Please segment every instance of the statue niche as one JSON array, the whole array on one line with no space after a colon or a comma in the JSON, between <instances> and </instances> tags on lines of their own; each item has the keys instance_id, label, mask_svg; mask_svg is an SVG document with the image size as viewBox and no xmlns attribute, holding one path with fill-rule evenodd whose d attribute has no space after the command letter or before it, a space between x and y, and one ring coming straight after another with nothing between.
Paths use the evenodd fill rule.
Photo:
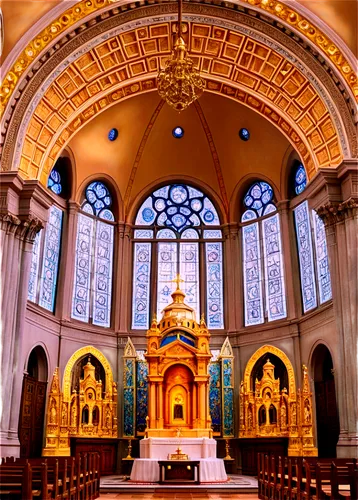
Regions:
<instances>
[{"instance_id":1,"label":"statue niche","mask_svg":"<svg viewBox=\"0 0 358 500\"><path fill-rule=\"evenodd\" d=\"M65 373L64 386L64 392L60 392L59 385L59 376L57 368L54 374L49 396L49 406L46 430L46 446L43 451L43 456L64 455L70 455L70 437L95 437L108 438L117 437L116 401L117 397L116 385L113 381L112 374L105 370L96 358L92 364L91 354L79 357L71 372ZM102 373L104 382L100 377Z\"/></svg>"}]
</instances>

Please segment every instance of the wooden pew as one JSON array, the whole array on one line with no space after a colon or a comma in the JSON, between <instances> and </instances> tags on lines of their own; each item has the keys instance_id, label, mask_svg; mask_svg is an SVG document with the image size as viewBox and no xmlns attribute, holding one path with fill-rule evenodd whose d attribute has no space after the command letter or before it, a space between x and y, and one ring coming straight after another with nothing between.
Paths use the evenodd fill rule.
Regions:
<instances>
[{"instance_id":1,"label":"wooden pew","mask_svg":"<svg viewBox=\"0 0 358 500\"><path fill-rule=\"evenodd\" d=\"M30 464L27 460L26 464L15 466L10 470L8 468L4 468L0 464L0 497L3 498L27 500L33 500L32 475L32 469ZM35 490L35 495L37 494L37 490Z\"/></svg>"}]
</instances>

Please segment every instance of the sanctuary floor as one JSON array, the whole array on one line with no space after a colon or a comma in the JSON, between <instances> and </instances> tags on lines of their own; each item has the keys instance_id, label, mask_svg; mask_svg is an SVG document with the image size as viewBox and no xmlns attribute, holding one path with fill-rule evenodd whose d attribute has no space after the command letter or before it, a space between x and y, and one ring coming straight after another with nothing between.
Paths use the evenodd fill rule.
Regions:
<instances>
[{"instance_id":1,"label":"sanctuary floor","mask_svg":"<svg viewBox=\"0 0 358 500\"><path fill-rule=\"evenodd\" d=\"M152 500L181 500L185 499L190 500L257 500L258 498L257 493L241 493L237 494L233 493L222 494L212 493L177 493L173 491L169 493L159 493L137 494L130 494L129 492L121 493L101 493L99 498L102 500Z\"/></svg>"}]
</instances>

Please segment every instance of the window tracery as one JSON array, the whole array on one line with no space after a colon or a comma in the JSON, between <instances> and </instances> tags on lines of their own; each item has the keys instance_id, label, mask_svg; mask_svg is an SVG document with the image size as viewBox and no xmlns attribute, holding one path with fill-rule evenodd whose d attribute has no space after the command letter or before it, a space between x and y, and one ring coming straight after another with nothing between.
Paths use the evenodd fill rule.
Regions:
<instances>
[{"instance_id":1,"label":"window tracery","mask_svg":"<svg viewBox=\"0 0 358 500\"><path fill-rule=\"evenodd\" d=\"M300 267L301 288L303 307L303 312L305 313L317 307L318 303L317 292L317 282L319 293L319 303L323 304L332 298L332 293L327 250L327 246L325 230L323 221L314 210L310 211L306 200L294 209L294 214L296 231L298 255ZM315 241L313 246L312 238ZM313 224L313 234L312 231L312 222Z\"/></svg>"},{"instance_id":2,"label":"window tracery","mask_svg":"<svg viewBox=\"0 0 358 500\"><path fill-rule=\"evenodd\" d=\"M97 326L110 327L113 259L114 231L114 216L111 210L112 198L107 187L102 182L96 181L88 185L85 192L85 198L81 206L82 213L78 214L78 221L76 243L76 258L75 275L72 308L72 317L84 322L91 322Z\"/></svg>"},{"instance_id":3,"label":"window tracery","mask_svg":"<svg viewBox=\"0 0 358 500\"><path fill-rule=\"evenodd\" d=\"M172 184L157 189L142 203L135 220L134 265L133 270L132 329L148 329L150 307L149 300L151 283L155 275L156 289L156 309L158 317L171 300L171 294L175 288L174 278L179 273L184 281L182 288L186 295L186 303L194 309L198 318L202 309L200 293L200 282L204 282L204 276L200 276L200 261L203 260L207 271L206 286L206 308L209 328L223 328L223 270L220 219L212 201L199 190L186 184ZM157 257L153 263L152 254L155 248ZM204 240L212 240L204 245ZM151 239L151 243L142 241ZM151 277L151 265L154 269Z\"/></svg>"},{"instance_id":4,"label":"window tracery","mask_svg":"<svg viewBox=\"0 0 358 500\"><path fill-rule=\"evenodd\" d=\"M244 198L243 202L245 210L241 218L243 235L243 263L244 285L245 319L245 326L260 324L264 322L265 311L269 322L287 317L281 234L279 216L273 199L274 195L272 187L266 182L260 181L254 183L249 189Z\"/></svg>"},{"instance_id":5,"label":"window tracery","mask_svg":"<svg viewBox=\"0 0 358 500\"><path fill-rule=\"evenodd\" d=\"M28 287L28 300L36 303L53 313L55 306L55 301L61 242L63 211L53 204L49 211L49 218L45 229L37 233L33 246L30 276Z\"/></svg>"}]
</instances>

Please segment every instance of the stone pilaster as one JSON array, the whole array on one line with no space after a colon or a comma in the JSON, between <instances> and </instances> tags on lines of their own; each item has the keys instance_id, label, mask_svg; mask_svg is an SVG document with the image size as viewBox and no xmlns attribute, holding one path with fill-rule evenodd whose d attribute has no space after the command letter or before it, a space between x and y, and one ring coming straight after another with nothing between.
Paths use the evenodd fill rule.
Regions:
<instances>
[{"instance_id":1,"label":"stone pilaster","mask_svg":"<svg viewBox=\"0 0 358 500\"><path fill-rule=\"evenodd\" d=\"M20 409L22 381L24 372L22 346L23 341L28 287L32 254L33 242L38 231L43 228L47 218L47 213L51 202L46 190L35 181L23 181L14 173L2 174L0 216L0 229L2 250L1 263L2 278L1 289L2 330L1 379L1 398L3 402L2 411L0 417L1 451L2 456L19 455L18 428Z\"/></svg>"},{"instance_id":2,"label":"stone pilaster","mask_svg":"<svg viewBox=\"0 0 358 500\"><path fill-rule=\"evenodd\" d=\"M317 188L312 194L311 204L325 223L331 276L333 301L340 348L339 357L339 366L335 367L337 399L339 408L340 435L337 447L337 455L341 457L354 457L358 455L358 368L357 364L358 346L358 324L357 320L358 310L358 201L358 168L356 160L346 161L335 171L324 170L314 179L312 189L316 183Z\"/></svg>"}]
</instances>

